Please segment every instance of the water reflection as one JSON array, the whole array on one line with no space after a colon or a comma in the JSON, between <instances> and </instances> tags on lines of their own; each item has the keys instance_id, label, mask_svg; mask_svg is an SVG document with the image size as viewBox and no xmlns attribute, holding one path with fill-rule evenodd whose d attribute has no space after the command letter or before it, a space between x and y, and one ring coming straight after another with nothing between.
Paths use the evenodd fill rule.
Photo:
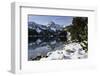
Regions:
<instances>
[{"instance_id":1,"label":"water reflection","mask_svg":"<svg viewBox=\"0 0 100 76\"><path fill-rule=\"evenodd\" d=\"M46 57L48 52L53 51L55 51L59 49L59 50L62 49L63 49L65 43L66 45L67 41L67 37L29 37L28 40L29 41L28 44L28 60L38 60L42 57Z\"/></svg>"}]
</instances>

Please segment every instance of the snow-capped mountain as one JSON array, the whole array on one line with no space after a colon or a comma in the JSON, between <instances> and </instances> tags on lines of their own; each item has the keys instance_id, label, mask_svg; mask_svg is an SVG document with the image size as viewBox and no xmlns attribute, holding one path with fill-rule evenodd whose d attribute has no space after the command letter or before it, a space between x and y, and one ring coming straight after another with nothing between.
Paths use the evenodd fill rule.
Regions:
<instances>
[{"instance_id":1,"label":"snow-capped mountain","mask_svg":"<svg viewBox=\"0 0 100 76\"><path fill-rule=\"evenodd\" d=\"M52 21L48 23L47 26L49 28L54 31L59 30L63 29L62 28L59 24L56 24Z\"/></svg>"},{"instance_id":2,"label":"snow-capped mountain","mask_svg":"<svg viewBox=\"0 0 100 76\"><path fill-rule=\"evenodd\" d=\"M40 29L44 28L42 29L46 28L46 26L39 24L38 24L34 22L28 22L28 26L30 29L30 27L34 29L37 28L42 28Z\"/></svg>"},{"instance_id":3,"label":"snow-capped mountain","mask_svg":"<svg viewBox=\"0 0 100 76\"><path fill-rule=\"evenodd\" d=\"M28 28L30 29L34 29L39 33L44 30L52 31L56 32L54 31L61 30L63 28L58 24L56 24L52 21L50 22L46 25L36 24L38 23L32 22L28 22Z\"/></svg>"},{"instance_id":4,"label":"snow-capped mountain","mask_svg":"<svg viewBox=\"0 0 100 76\"><path fill-rule=\"evenodd\" d=\"M28 28L31 29L36 30L39 34L42 30L46 30L48 28L46 26L39 24L38 24L34 22L28 22Z\"/></svg>"}]
</instances>

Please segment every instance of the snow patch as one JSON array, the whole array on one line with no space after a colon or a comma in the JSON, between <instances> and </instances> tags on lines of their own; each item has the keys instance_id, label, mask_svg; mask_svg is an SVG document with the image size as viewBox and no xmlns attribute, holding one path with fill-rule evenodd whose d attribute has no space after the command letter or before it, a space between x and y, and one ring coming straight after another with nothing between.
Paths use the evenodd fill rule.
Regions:
<instances>
[{"instance_id":1,"label":"snow patch","mask_svg":"<svg viewBox=\"0 0 100 76\"><path fill-rule=\"evenodd\" d=\"M83 50L81 45L78 43L69 43L71 44L66 44L63 50L58 50L50 52L47 53L47 58L42 58L39 60L57 60L70 59L78 59L87 58L87 52L86 54L85 50Z\"/></svg>"}]
</instances>

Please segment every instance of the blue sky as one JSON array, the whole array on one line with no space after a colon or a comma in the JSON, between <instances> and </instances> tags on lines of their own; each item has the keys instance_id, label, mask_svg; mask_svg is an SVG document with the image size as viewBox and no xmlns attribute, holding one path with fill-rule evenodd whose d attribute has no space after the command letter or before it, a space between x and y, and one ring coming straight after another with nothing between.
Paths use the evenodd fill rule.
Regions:
<instances>
[{"instance_id":1,"label":"blue sky","mask_svg":"<svg viewBox=\"0 0 100 76\"><path fill-rule=\"evenodd\" d=\"M72 21L73 17L71 16L51 16L37 15L29 15L28 18L28 22L36 22L36 23L45 25L52 21L56 23L57 24L64 25L68 25L72 23Z\"/></svg>"}]
</instances>

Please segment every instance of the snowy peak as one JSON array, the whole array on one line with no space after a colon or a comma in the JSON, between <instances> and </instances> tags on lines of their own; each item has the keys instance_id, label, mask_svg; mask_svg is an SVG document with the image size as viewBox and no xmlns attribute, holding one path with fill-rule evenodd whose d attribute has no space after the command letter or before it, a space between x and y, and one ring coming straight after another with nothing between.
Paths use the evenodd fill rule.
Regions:
<instances>
[{"instance_id":1,"label":"snowy peak","mask_svg":"<svg viewBox=\"0 0 100 76\"><path fill-rule=\"evenodd\" d=\"M47 28L48 27L52 30L54 31L62 29L60 25L55 23L56 22L51 21L47 24Z\"/></svg>"},{"instance_id":2,"label":"snowy peak","mask_svg":"<svg viewBox=\"0 0 100 76\"><path fill-rule=\"evenodd\" d=\"M62 28L61 25L54 23L56 22L51 21L46 25L38 24L34 22L28 22L28 28L31 29L35 30L39 33L45 30L47 30L55 32L58 30L62 30L63 26Z\"/></svg>"},{"instance_id":3,"label":"snowy peak","mask_svg":"<svg viewBox=\"0 0 100 76\"><path fill-rule=\"evenodd\" d=\"M54 26L56 24L52 21L50 21L47 25L47 27Z\"/></svg>"},{"instance_id":4,"label":"snowy peak","mask_svg":"<svg viewBox=\"0 0 100 76\"><path fill-rule=\"evenodd\" d=\"M32 29L35 29L39 27L39 25L37 23L33 22L28 22L28 27Z\"/></svg>"}]
</instances>

